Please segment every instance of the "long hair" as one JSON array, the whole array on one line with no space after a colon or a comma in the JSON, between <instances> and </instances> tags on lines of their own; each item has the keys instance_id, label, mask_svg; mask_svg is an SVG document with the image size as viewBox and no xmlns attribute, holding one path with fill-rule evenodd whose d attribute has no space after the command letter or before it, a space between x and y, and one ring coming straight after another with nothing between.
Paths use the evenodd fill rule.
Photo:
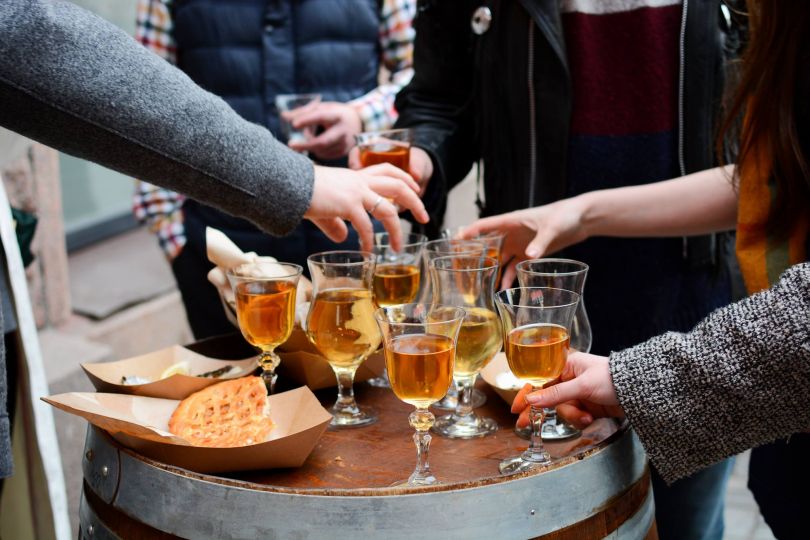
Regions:
<instances>
[{"instance_id":1,"label":"long hair","mask_svg":"<svg viewBox=\"0 0 810 540\"><path fill-rule=\"evenodd\" d=\"M717 141L718 156L723 156L724 143L738 131L737 181L752 168L761 168L760 156L766 155L770 160L770 179L776 187L768 225L771 233L779 237L787 236L802 213L810 211L810 168L808 164L808 147L802 148L802 138L805 145L810 144L810 39L810 2L804 1L747 0L749 21L750 41L743 56L740 76ZM737 121L743 114L745 119L741 123Z\"/></svg>"}]
</instances>

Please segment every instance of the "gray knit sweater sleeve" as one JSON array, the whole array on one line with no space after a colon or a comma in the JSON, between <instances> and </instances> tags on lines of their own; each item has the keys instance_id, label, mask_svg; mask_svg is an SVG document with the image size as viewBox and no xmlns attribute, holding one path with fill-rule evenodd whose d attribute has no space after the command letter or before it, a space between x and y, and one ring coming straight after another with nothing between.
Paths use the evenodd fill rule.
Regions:
<instances>
[{"instance_id":1,"label":"gray knit sweater sleeve","mask_svg":"<svg viewBox=\"0 0 810 540\"><path fill-rule=\"evenodd\" d=\"M310 204L314 172L312 162L278 142L266 129L243 120L219 98L197 87L187 76L135 42L130 36L87 11L61 0L1 0L0 5L0 125L68 153L179 191L227 212L245 217L272 234L285 234L297 224Z\"/></svg>"},{"instance_id":2,"label":"gray knit sweater sleeve","mask_svg":"<svg viewBox=\"0 0 810 540\"><path fill-rule=\"evenodd\" d=\"M610 368L619 400L653 463L666 481L674 481L725 457L810 427L810 262L791 267L772 288L714 312L688 334L666 333L635 347L610 355Z\"/></svg>"}]
</instances>

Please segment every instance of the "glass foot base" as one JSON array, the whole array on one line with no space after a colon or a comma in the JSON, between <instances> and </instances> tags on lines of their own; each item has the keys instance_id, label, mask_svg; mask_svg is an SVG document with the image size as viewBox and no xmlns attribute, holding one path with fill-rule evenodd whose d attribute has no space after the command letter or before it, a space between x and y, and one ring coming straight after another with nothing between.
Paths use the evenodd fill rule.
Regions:
<instances>
[{"instance_id":1,"label":"glass foot base","mask_svg":"<svg viewBox=\"0 0 810 540\"><path fill-rule=\"evenodd\" d=\"M502 460L499 465L499 470L502 476L506 476L533 470L543 467L551 463L551 459L547 452L533 455L536 459L528 460L522 455Z\"/></svg>"},{"instance_id":2,"label":"glass foot base","mask_svg":"<svg viewBox=\"0 0 810 540\"><path fill-rule=\"evenodd\" d=\"M358 427L369 425L377 421L378 417L376 411L372 408L367 407L361 409L336 411L334 408L329 411L333 414L333 418L329 425L329 429L336 429Z\"/></svg>"},{"instance_id":3,"label":"glass foot base","mask_svg":"<svg viewBox=\"0 0 810 540\"><path fill-rule=\"evenodd\" d=\"M454 394L449 394L440 401L435 403L431 407L441 410L454 411L456 410L458 403L458 396L455 392ZM483 406L486 402L487 399L484 393L477 389L473 389L471 404L472 408L477 408Z\"/></svg>"},{"instance_id":4,"label":"glass foot base","mask_svg":"<svg viewBox=\"0 0 810 540\"><path fill-rule=\"evenodd\" d=\"M390 384L388 380L385 376L380 376L382 377L377 377L367 380L366 383L373 387L380 388L391 388Z\"/></svg>"},{"instance_id":5,"label":"glass foot base","mask_svg":"<svg viewBox=\"0 0 810 540\"><path fill-rule=\"evenodd\" d=\"M406 480L396 482L390 485L390 487L408 487L429 486L442 484L432 474L428 476L417 476L413 475Z\"/></svg>"},{"instance_id":6,"label":"glass foot base","mask_svg":"<svg viewBox=\"0 0 810 540\"><path fill-rule=\"evenodd\" d=\"M486 418L480 417L474 414L465 418L453 414L440 417L430 430L439 435L448 438L469 439L483 437L492 434L498 430L498 425L496 421L491 418Z\"/></svg>"},{"instance_id":7,"label":"glass foot base","mask_svg":"<svg viewBox=\"0 0 810 540\"><path fill-rule=\"evenodd\" d=\"M544 440L563 440L580 436L581 431L564 422L552 420L543 423L541 435ZM515 434L522 439L529 440L531 435L531 426L525 426L527 427L514 429Z\"/></svg>"}]
</instances>

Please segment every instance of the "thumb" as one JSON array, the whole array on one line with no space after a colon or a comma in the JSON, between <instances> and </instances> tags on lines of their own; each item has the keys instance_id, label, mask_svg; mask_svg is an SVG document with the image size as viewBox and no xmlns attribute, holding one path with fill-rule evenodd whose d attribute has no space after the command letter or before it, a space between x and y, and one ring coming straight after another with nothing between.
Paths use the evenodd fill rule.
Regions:
<instances>
[{"instance_id":1,"label":"thumb","mask_svg":"<svg viewBox=\"0 0 810 540\"><path fill-rule=\"evenodd\" d=\"M581 383L577 378L572 380L554 385L537 391L527 396L526 401L533 406L539 406L549 408L554 407L561 403L574 400L579 398L581 394Z\"/></svg>"},{"instance_id":2,"label":"thumb","mask_svg":"<svg viewBox=\"0 0 810 540\"><path fill-rule=\"evenodd\" d=\"M526 246L525 255L530 259L535 259L541 257L547 250L550 242L546 235L541 231L539 231L531 242Z\"/></svg>"}]
</instances>

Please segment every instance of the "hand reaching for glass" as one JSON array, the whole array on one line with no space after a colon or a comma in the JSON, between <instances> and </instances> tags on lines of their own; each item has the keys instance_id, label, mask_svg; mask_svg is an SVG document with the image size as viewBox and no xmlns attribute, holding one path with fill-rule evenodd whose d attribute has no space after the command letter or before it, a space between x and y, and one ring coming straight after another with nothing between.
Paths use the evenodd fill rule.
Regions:
<instances>
[{"instance_id":1,"label":"hand reaching for glass","mask_svg":"<svg viewBox=\"0 0 810 540\"><path fill-rule=\"evenodd\" d=\"M422 197L433 173L433 164L427 152L420 148L411 145L410 152L410 156L409 173L419 186L418 194ZM355 147L349 153L349 167L356 170L362 168L360 157L359 147Z\"/></svg>"},{"instance_id":2,"label":"hand reaching for glass","mask_svg":"<svg viewBox=\"0 0 810 540\"><path fill-rule=\"evenodd\" d=\"M516 277L516 264L524 260L539 258L585 240L588 236L583 225L584 206L582 197L574 197L538 207L521 210L481 219L464 228L460 236L466 240L490 233L506 234L501 253L503 261L510 261L504 270L501 284L502 288L508 288Z\"/></svg>"},{"instance_id":3,"label":"hand reaching for glass","mask_svg":"<svg viewBox=\"0 0 810 540\"><path fill-rule=\"evenodd\" d=\"M545 407L557 407L557 413L578 429L582 429L592 423L595 418L608 417L624 418L624 412L618 400L608 365L608 358L590 354L572 351L569 355L567 362L559 381L539 390L532 392L531 385L526 385L516 396L511 409L512 413L520 414L517 424L519 428L529 424L529 404Z\"/></svg>"},{"instance_id":4,"label":"hand reaching for glass","mask_svg":"<svg viewBox=\"0 0 810 540\"><path fill-rule=\"evenodd\" d=\"M362 250L371 251L373 247L373 229L369 214L378 219L391 235L393 250L400 250L402 239L398 208L409 210L420 223L427 223L429 217L418 195L419 187L410 175L389 164L380 164L357 171L331 167L315 166L315 177L310 206L303 216L314 222L332 241L341 242L347 238L348 230L344 220L350 221L358 233Z\"/></svg>"},{"instance_id":5,"label":"hand reaching for glass","mask_svg":"<svg viewBox=\"0 0 810 540\"><path fill-rule=\"evenodd\" d=\"M300 152L310 152L320 160L334 160L346 156L354 144L356 135L362 131L363 123L355 107L348 104L336 102L322 102L282 113L285 119L289 121L294 129L303 130L310 128L313 134L318 127L324 128L322 132L307 140L294 140L289 142L289 146L293 149Z\"/></svg>"}]
</instances>

